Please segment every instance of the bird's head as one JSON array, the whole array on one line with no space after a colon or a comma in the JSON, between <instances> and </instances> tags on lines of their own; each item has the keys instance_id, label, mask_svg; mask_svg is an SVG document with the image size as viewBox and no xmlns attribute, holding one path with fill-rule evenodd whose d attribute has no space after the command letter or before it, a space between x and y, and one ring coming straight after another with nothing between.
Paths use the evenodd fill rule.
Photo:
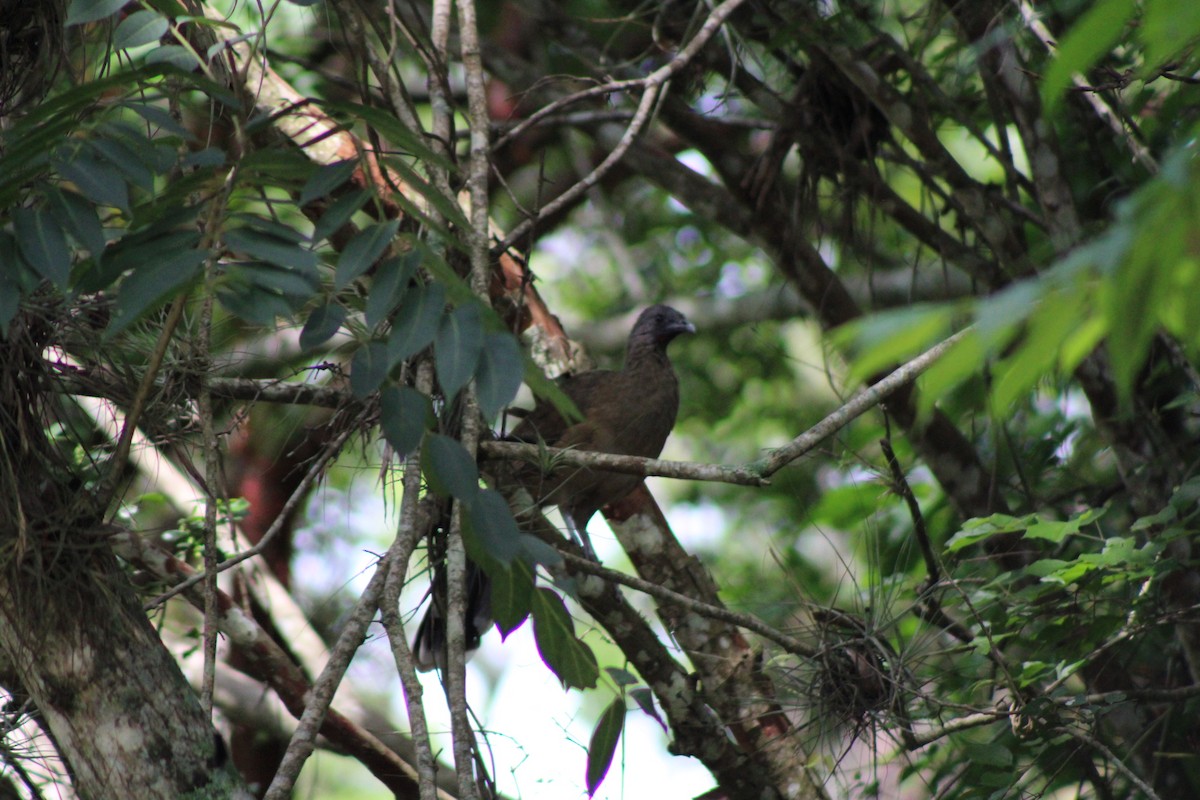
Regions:
<instances>
[{"instance_id":1,"label":"bird's head","mask_svg":"<svg viewBox=\"0 0 1200 800\"><path fill-rule=\"evenodd\" d=\"M696 333L696 328L681 312L667 305L659 304L648 307L640 314L631 333L630 340L631 347L636 342L652 342L656 347L663 348L677 336L683 333Z\"/></svg>"}]
</instances>

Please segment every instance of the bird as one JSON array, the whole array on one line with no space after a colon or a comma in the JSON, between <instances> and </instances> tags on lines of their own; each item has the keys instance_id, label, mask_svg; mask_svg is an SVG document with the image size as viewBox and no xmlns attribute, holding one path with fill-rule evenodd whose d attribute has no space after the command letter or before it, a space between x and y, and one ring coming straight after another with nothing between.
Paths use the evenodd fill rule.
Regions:
<instances>
[{"instance_id":1,"label":"bird","mask_svg":"<svg viewBox=\"0 0 1200 800\"><path fill-rule=\"evenodd\" d=\"M675 423L679 405L679 382L667 354L667 345L682 333L695 333L695 328L680 311L662 304L646 308L638 317L628 341L624 365L621 370L593 370L561 378L557 386L576 406L583 418L575 422L567 421L552 403L541 400L507 438L518 442L543 443L550 447L654 458L659 456ZM641 476L570 466L560 467L545 475L538 465L526 464L514 470L513 477L526 488L539 506L557 505L572 537L596 560L586 530L589 519L603 506L621 499L642 482Z\"/></svg>"},{"instance_id":2,"label":"bird","mask_svg":"<svg viewBox=\"0 0 1200 800\"><path fill-rule=\"evenodd\" d=\"M647 307L638 317L629 335L623 367L619 370L591 370L558 379L557 386L574 403L582 418L568 421L550 401L541 398L510 434L501 438L511 441L544 444L551 447L655 458L659 456L676 421L680 401L678 379L666 351L668 346L680 334L695 333L696 328L679 310L660 304ZM527 490L537 506L557 506L572 537L592 560L597 560L586 531L589 520L600 509L625 497L644 480L641 476L566 465L545 472L539 465L526 463L515 466L509 479ZM435 596L414 637L413 650L419 671L428 671L442 664L445 642L444 608ZM490 617L490 585L483 570L468 563L469 592L466 627L468 650L474 649L492 621Z\"/></svg>"}]
</instances>

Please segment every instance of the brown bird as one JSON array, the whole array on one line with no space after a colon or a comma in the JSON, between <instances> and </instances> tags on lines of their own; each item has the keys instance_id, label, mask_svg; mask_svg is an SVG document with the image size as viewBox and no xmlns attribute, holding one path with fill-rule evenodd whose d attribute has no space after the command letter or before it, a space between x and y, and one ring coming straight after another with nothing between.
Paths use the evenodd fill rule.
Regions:
<instances>
[{"instance_id":1,"label":"brown bird","mask_svg":"<svg viewBox=\"0 0 1200 800\"><path fill-rule=\"evenodd\" d=\"M629 336L624 367L620 370L594 370L559 379L558 386L574 403L584 418L571 424L549 402L541 399L506 439L534 443L540 441L551 447L657 458L675 423L679 404L678 380L666 352L670 342L682 333L695 333L695 327L678 311L666 305L654 305L641 312ZM563 465L547 475L537 466L523 463L514 469L511 476L528 490L538 506L557 505L574 539L595 559L586 531L589 519L603 506L620 500L644 480L639 476ZM425 672L442 663L444 648L444 613L436 594L414 638L413 648L418 668ZM490 625L490 586L485 574L473 564L468 564L469 593L466 626L468 650L478 646L479 638Z\"/></svg>"},{"instance_id":2,"label":"brown bird","mask_svg":"<svg viewBox=\"0 0 1200 800\"><path fill-rule=\"evenodd\" d=\"M512 431L511 439L534 443L540 441L551 447L655 458L659 455L674 425L679 405L678 381L666 352L668 344L681 333L695 333L695 328L679 311L664 305L654 305L641 312L630 334L624 367L620 371L594 370L561 379L558 386L576 405L584 419L570 425L550 402L540 400L531 413ZM585 529L591 517L605 505L620 500L643 481L639 476L570 466L560 467L547 476L535 465L523 465L513 472L516 480L523 484L539 505L557 505L573 537L595 558Z\"/></svg>"}]
</instances>

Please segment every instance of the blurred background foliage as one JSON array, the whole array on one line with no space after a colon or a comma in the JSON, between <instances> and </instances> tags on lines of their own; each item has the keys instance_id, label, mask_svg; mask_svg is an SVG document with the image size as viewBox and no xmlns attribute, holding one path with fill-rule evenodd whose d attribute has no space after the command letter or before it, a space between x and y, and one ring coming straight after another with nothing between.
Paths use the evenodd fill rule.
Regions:
<instances>
[{"instance_id":1,"label":"blurred background foliage","mask_svg":"<svg viewBox=\"0 0 1200 800\"><path fill-rule=\"evenodd\" d=\"M761 488L655 479L649 483L684 545L712 571L728 604L845 655L845 634L820 609L844 611L901 699L847 697L843 662L809 663L766 646L767 673L833 795L864 797L1184 797L1198 794L1195 533L1200 279L1200 64L1195 0L1065 0L962 3L749 1L671 83L651 125L612 172L516 244L548 306L600 365L617 365L634 314L655 301L680 307L700 330L671 349L683 392L680 417L664 458L730 464L754 461L808 429L864 385L961 329L969 330L904 398L855 420ZM169 391L146 411L151 437L185 447L196 442L189 383L204 297L216 297L209 368L223 377L368 374L371 344L387 339L375 260L392 237L418 251L430 282L464 305L459 235L424 217L398 228L377 220L382 198L351 189L271 131L272 120L243 108L215 74L197 70L181 5L169 0L133 4L74 1L41 17L2 2L11 43L26 42L21 30L55 30L61 59L47 71L42 50L9 48L0 149L0 326L40 309L71 356L116 375L108 396L127 404L173 301L190 296L164 372ZM493 141L545 104L603 82L643 77L675 56L712 9L710 3L516 0L479 4ZM428 11L421 3L208 3L225 14L284 78L376 147L404 174L427 178L442 144L402 127L362 47L388 57L425 125L430 120L427 63L387 25L390 12L410 31L425 31ZM385 549L399 488L375 480L382 450L370 432L348 447L282 545L275 567L321 632L335 631L352 602L363 549ZM575 102L493 152L492 214L501 231L513 229L592 170L616 144L637 100L633 90ZM228 405L230 482L254 509L277 509L312 432L329 423L329 413ZM465 157L467 124L461 64L445 72L458 115L450 159ZM174 525L174 510L145 495L125 516L138 529ZM487 688L504 687L505 649L490 640L476 665ZM917 748L910 739L974 713L992 717ZM416 194L447 217L454 201L429 183ZM929 609L932 595L965 633L950 636ZM366 398L387 376L377 365L354 391ZM929 541L942 579L932 591L921 537ZM538 796L515 765L506 792ZM72 440L102 460L102 436ZM345 221L362 237L356 248L337 238ZM894 448L906 487L888 464L882 440Z\"/></svg>"}]
</instances>

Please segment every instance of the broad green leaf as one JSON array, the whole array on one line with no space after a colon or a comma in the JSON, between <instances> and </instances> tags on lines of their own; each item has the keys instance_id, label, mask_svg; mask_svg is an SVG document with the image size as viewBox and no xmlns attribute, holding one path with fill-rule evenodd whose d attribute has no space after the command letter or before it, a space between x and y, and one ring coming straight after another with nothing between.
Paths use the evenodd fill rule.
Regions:
<instances>
[{"instance_id":1,"label":"broad green leaf","mask_svg":"<svg viewBox=\"0 0 1200 800\"><path fill-rule=\"evenodd\" d=\"M355 279L366 272L383 253L394 238L399 226L399 220L393 220L386 222L373 224L362 231L348 243L340 255L335 280L335 290L343 288Z\"/></svg>"},{"instance_id":2,"label":"broad green leaf","mask_svg":"<svg viewBox=\"0 0 1200 800\"><path fill-rule=\"evenodd\" d=\"M314 242L320 241L327 238L348 222L351 218L372 196L371 192L366 189L350 193L334 201L315 224L312 236Z\"/></svg>"},{"instance_id":3,"label":"broad green leaf","mask_svg":"<svg viewBox=\"0 0 1200 800\"><path fill-rule=\"evenodd\" d=\"M419 444L427 426L428 418L433 414L429 398L418 391L408 386L387 386L381 393L380 425L386 439L396 453L402 457L407 455Z\"/></svg>"},{"instance_id":4,"label":"broad green leaf","mask_svg":"<svg viewBox=\"0 0 1200 800\"><path fill-rule=\"evenodd\" d=\"M182 291L201 274L201 268L207 257L205 252L197 250L183 250L164 260L147 264L133 271L120 285L112 319L105 334L108 339L120 333L151 309L156 308Z\"/></svg>"},{"instance_id":5,"label":"broad green leaf","mask_svg":"<svg viewBox=\"0 0 1200 800\"><path fill-rule=\"evenodd\" d=\"M0 341L7 340L7 327L18 311L22 294L20 277L28 268L20 258L16 241L8 232L0 230Z\"/></svg>"},{"instance_id":6,"label":"broad green leaf","mask_svg":"<svg viewBox=\"0 0 1200 800\"><path fill-rule=\"evenodd\" d=\"M93 257L99 259L106 248L106 239L104 231L94 206L81 196L72 191L53 188L47 191L49 205L62 228L70 234L80 246L88 250Z\"/></svg>"},{"instance_id":7,"label":"broad green leaf","mask_svg":"<svg viewBox=\"0 0 1200 800\"><path fill-rule=\"evenodd\" d=\"M493 489L481 489L464 505L470 530L476 544L493 560L506 568L521 552L521 533L503 496Z\"/></svg>"},{"instance_id":8,"label":"broad green leaf","mask_svg":"<svg viewBox=\"0 0 1200 800\"><path fill-rule=\"evenodd\" d=\"M180 165L185 168L191 167L208 168L220 167L226 163L227 155L224 150L218 147L208 147L187 153L180 161Z\"/></svg>"},{"instance_id":9,"label":"broad green leaf","mask_svg":"<svg viewBox=\"0 0 1200 800\"><path fill-rule=\"evenodd\" d=\"M169 27L169 21L155 11L147 10L135 11L125 18L118 26L114 34L113 46L118 49L125 49L139 46L159 40L167 31Z\"/></svg>"},{"instance_id":10,"label":"broad green leaf","mask_svg":"<svg viewBox=\"0 0 1200 800\"><path fill-rule=\"evenodd\" d=\"M416 272L420 259L419 251L415 249L401 257L390 258L381 263L374 276L370 292L365 305L364 317L368 328L373 329L389 316L403 296Z\"/></svg>"},{"instance_id":11,"label":"broad green leaf","mask_svg":"<svg viewBox=\"0 0 1200 800\"><path fill-rule=\"evenodd\" d=\"M127 0L71 0L67 10L67 18L65 23L67 27L93 22L112 16L127 4Z\"/></svg>"},{"instance_id":12,"label":"broad green leaf","mask_svg":"<svg viewBox=\"0 0 1200 800\"><path fill-rule=\"evenodd\" d=\"M70 160L55 163L56 168L61 175L76 186L84 196L97 205L115 207L128 213L130 209L128 190L125 180L114 166L83 154L77 154Z\"/></svg>"},{"instance_id":13,"label":"broad green leaf","mask_svg":"<svg viewBox=\"0 0 1200 800\"><path fill-rule=\"evenodd\" d=\"M544 663L568 686L581 689L595 688L599 677L599 668L593 651L575 635L573 622L561 597L550 589L540 588L534 591L532 608L535 642Z\"/></svg>"},{"instance_id":14,"label":"broad green leaf","mask_svg":"<svg viewBox=\"0 0 1200 800\"><path fill-rule=\"evenodd\" d=\"M1138 31L1140 37L1145 44L1147 67L1160 68L1176 56L1186 47L1193 46L1200 35L1200 4L1186 0L1145 0L1143 15Z\"/></svg>"},{"instance_id":15,"label":"broad green leaf","mask_svg":"<svg viewBox=\"0 0 1200 800\"><path fill-rule=\"evenodd\" d=\"M193 71L200 66L197 56L188 49L180 45L171 44L158 47L148 52L145 57L146 65L163 64L172 66L187 72Z\"/></svg>"},{"instance_id":16,"label":"broad green leaf","mask_svg":"<svg viewBox=\"0 0 1200 800\"><path fill-rule=\"evenodd\" d=\"M987 766L1002 767L1009 767L1013 762L1013 754L1008 748L999 743L969 743L964 743L965 752L969 761Z\"/></svg>"},{"instance_id":17,"label":"broad green leaf","mask_svg":"<svg viewBox=\"0 0 1200 800\"><path fill-rule=\"evenodd\" d=\"M438 323L443 313L445 301L443 287L436 283L414 287L407 291L396 315L388 342L388 354L390 363L394 365L418 352L432 341L438 329Z\"/></svg>"},{"instance_id":18,"label":"broad green leaf","mask_svg":"<svg viewBox=\"0 0 1200 800\"><path fill-rule=\"evenodd\" d=\"M1028 515L1021 518L1003 514L995 514L988 517L971 519L962 524L962 529L951 537L946 546L947 552L954 552L995 535L1025 531L1031 525L1038 521L1036 515Z\"/></svg>"},{"instance_id":19,"label":"broad green leaf","mask_svg":"<svg viewBox=\"0 0 1200 800\"><path fill-rule=\"evenodd\" d=\"M115 138L97 136L87 140L86 145L103 160L115 167L133 185L147 192L154 192L154 173L147 165L146 155L149 150L149 143L146 142L146 152L137 152L130 144Z\"/></svg>"},{"instance_id":20,"label":"broad green leaf","mask_svg":"<svg viewBox=\"0 0 1200 800\"><path fill-rule=\"evenodd\" d=\"M617 698L606 709L598 722L589 742L585 781L589 797L594 795L610 768L624 725L626 713L624 698Z\"/></svg>"},{"instance_id":21,"label":"broad green leaf","mask_svg":"<svg viewBox=\"0 0 1200 800\"><path fill-rule=\"evenodd\" d=\"M317 255L309 249L293 241L250 227L240 227L226 230L223 235L225 243L230 249L279 266L297 270L316 279Z\"/></svg>"},{"instance_id":22,"label":"broad green leaf","mask_svg":"<svg viewBox=\"0 0 1200 800\"><path fill-rule=\"evenodd\" d=\"M1134 0L1100 0L1083 14L1058 42L1057 55L1047 71L1042 82L1042 100L1047 114L1053 114L1061 101L1062 95L1070 83L1073 74L1087 72L1103 54L1109 53L1126 25L1133 17L1135 8Z\"/></svg>"},{"instance_id":23,"label":"broad green leaf","mask_svg":"<svg viewBox=\"0 0 1200 800\"><path fill-rule=\"evenodd\" d=\"M507 569L496 565L488 573L492 581L491 600L491 610L502 638L506 638L526 620L531 612L535 588L532 568L520 560L514 560Z\"/></svg>"},{"instance_id":24,"label":"broad green leaf","mask_svg":"<svg viewBox=\"0 0 1200 800\"><path fill-rule=\"evenodd\" d=\"M152 133L157 134L164 131L186 141L190 141L195 138L189 130L181 125L166 109L149 102L127 102L121 104L143 118L148 123L156 128Z\"/></svg>"},{"instance_id":25,"label":"broad green leaf","mask_svg":"<svg viewBox=\"0 0 1200 800\"><path fill-rule=\"evenodd\" d=\"M278 296L286 302L289 311L284 316L300 309L309 302L319 290L319 282L315 272L308 272L280 267L272 264L253 262L240 262L227 264L227 274L236 281L245 282Z\"/></svg>"},{"instance_id":26,"label":"broad green leaf","mask_svg":"<svg viewBox=\"0 0 1200 800\"><path fill-rule=\"evenodd\" d=\"M426 437L425 445L422 450L422 467L432 489L440 495L453 497L461 501L470 502L479 491L479 472L474 460L462 445L456 439L440 434L431 434Z\"/></svg>"},{"instance_id":27,"label":"broad green leaf","mask_svg":"<svg viewBox=\"0 0 1200 800\"><path fill-rule=\"evenodd\" d=\"M520 387L522 381L523 365L520 347L515 338L507 333L490 333L485 336L477 370L475 375L477 398L485 419L492 420L512 401Z\"/></svg>"},{"instance_id":28,"label":"broad green leaf","mask_svg":"<svg viewBox=\"0 0 1200 800\"><path fill-rule=\"evenodd\" d=\"M321 166L314 173L305 184L300 193L298 204L303 206L315 200L327 197L336 189L340 187L350 178L359 162L352 159Z\"/></svg>"},{"instance_id":29,"label":"broad green leaf","mask_svg":"<svg viewBox=\"0 0 1200 800\"><path fill-rule=\"evenodd\" d=\"M838 344L851 348L854 354L847 382L854 383L863 382L880 372L894 368L946 337L951 332L950 325L955 310L948 306L917 305L910 308L876 314L848 324L834 331L833 336Z\"/></svg>"},{"instance_id":30,"label":"broad green leaf","mask_svg":"<svg viewBox=\"0 0 1200 800\"><path fill-rule=\"evenodd\" d=\"M480 308L477 303L470 303L459 307L443 317L434 341L435 363L438 380L446 398L451 399L470 380L478 364L484 338Z\"/></svg>"},{"instance_id":31,"label":"broad green leaf","mask_svg":"<svg viewBox=\"0 0 1200 800\"><path fill-rule=\"evenodd\" d=\"M25 260L36 272L62 290L67 288L71 266L71 256L64 233L51 212L45 209L19 208L13 211L14 230L20 250Z\"/></svg>"},{"instance_id":32,"label":"broad green leaf","mask_svg":"<svg viewBox=\"0 0 1200 800\"><path fill-rule=\"evenodd\" d=\"M216 295L222 306L241 319L259 326L270 327L274 325L278 318L290 316L295 309L295 300L291 300L273 291L246 280L220 282L216 288Z\"/></svg>"},{"instance_id":33,"label":"broad green leaf","mask_svg":"<svg viewBox=\"0 0 1200 800\"><path fill-rule=\"evenodd\" d=\"M379 387L387 376L388 370L388 364L386 354L386 346L383 342L373 341L360 347L355 353L351 363L350 387L353 395L358 398L364 398Z\"/></svg>"},{"instance_id":34,"label":"broad green leaf","mask_svg":"<svg viewBox=\"0 0 1200 800\"><path fill-rule=\"evenodd\" d=\"M307 351L317 347L331 338L340 328L346 317L346 309L335 302L329 301L315 308L310 314L300 334L299 343L302 350Z\"/></svg>"}]
</instances>

